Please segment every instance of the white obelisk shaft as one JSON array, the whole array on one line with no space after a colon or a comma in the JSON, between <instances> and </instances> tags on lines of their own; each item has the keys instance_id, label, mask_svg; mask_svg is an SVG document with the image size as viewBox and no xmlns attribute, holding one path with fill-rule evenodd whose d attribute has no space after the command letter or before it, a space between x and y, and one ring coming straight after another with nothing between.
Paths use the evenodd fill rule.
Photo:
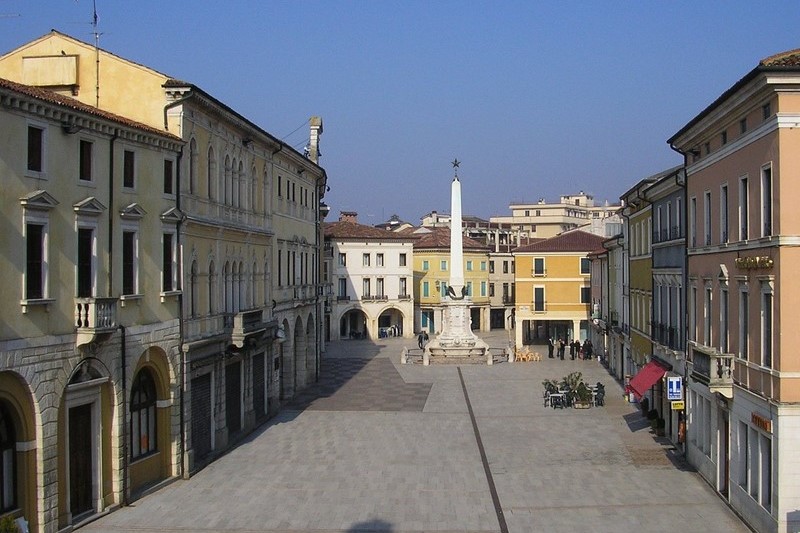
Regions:
<instances>
[{"instance_id":1,"label":"white obelisk shaft","mask_svg":"<svg viewBox=\"0 0 800 533\"><path fill-rule=\"evenodd\" d=\"M463 252L462 233L461 194L461 185L457 176L453 180L451 190L451 213L450 236L450 277L449 284L453 289L457 297L460 297L464 283Z\"/></svg>"}]
</instances>

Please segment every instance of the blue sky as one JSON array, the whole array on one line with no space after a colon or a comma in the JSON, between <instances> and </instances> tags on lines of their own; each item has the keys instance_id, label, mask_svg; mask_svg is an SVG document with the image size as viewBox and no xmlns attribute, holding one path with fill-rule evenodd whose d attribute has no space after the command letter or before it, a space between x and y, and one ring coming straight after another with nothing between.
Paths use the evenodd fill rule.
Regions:
<instances>
[{"instance_id":1,"label":"blue sky","mask_svg":"<svg viewBox=\"0 0 800 533\"><path fill-rule=\"evenodd\" d=\"M313 115L323 116L322 159L331 189L326 198L333 220L341 210L358 211L360 222L375 224L395 213L414 224L430 210L449 211L450 160L460 159L464 213L485 217L508 214L508 204L588 191L599 201L614 201L640 179L682 162L665 141L767 55L800 47L800 2L704 1L386 1L207 1L96 0L102 48L199 86L287 143L303 147L308 127L289 135ZM0 0L0 54L55 29L92 43L92 0Z\"/></svg>"}]
</instances>

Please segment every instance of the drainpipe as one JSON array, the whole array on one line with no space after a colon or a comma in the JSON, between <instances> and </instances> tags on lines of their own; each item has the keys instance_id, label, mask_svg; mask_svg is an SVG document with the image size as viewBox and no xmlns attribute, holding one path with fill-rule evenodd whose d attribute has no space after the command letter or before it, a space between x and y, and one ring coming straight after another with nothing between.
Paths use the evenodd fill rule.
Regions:
<instances>
[{"instance_id":1,"label":"drainpipe","mask_svg":"<svg viewBox=\"0 0 800 533\"><path fill-rule=\"evenodd\" d=\"M688 392L688 340L689 324L687 318L686 308L688 303L688 274L689 270L688 249L689 236L688 233L688 214L689 210L688 199L688 175L687 171L688 163L688 153L683 152L670 143L670 148L682 156L684 161L683 168L683 182L679 179L676 180L677 185L683 189L683 223L685 244L684 259L684 269L682 275L683 292L684 316L683 340L682 345L684 349L683 380L682 389ZM688 410L684 408L684 423L688 431ZM684 457L687 454L688 444L686 437L684 437L683 450ZM684 392L684 393L688 401L688 393Z\"/></svg>"},{"instance_id":2,"label":"drainpipe","mask_svg":"<svg viewBox=\"0 0 800 533\"><path fill-rule=\"evenodd\" d=\"M185 409L185 397L186 385L185 380L186 354L183 343L184 338L183 283L183 253L181 241L181 231L186 217L182 214L176 228L177 263L178 279L180 283L178 297L178 312L180 364L179 383L179 406L180 456L180 476L185 477L186 436L184 407ZM183 152L183 145L177 155L176 170L176 208L181 214L181 167ZM181 102L191 97L187 97L180 100ZM165 106L165 126L166 124L166 110Z\"/></svg>"},{"instance_id":3,"label":"drainpipe","mask_svg":"<svg viewBox=\"0 0 800 533\"><path fill-rule=\"evenodd\" d=\"M167 114L169 109L176 107L182 104L189 99L193 98L194 94L193 92L189 92L188 95L182 97L178 99L166 104L163 111L164 121L164 129L168 132L168 121Z\"/></svg>"},{"instance_id":4,"label":"drainpipe","mask_svg":"<svg viewBox=\"0 0 800 533\"><path fill-rule=\"evenodd\" d=\"M113 281L114 263L113 246L114 240L113 227L114 215L116 212L114 199L115 201L114 165L115 161L114 154L115 143L119 136L119 128L115 128L113 136L109 139L109 202L108 235L108 255L109 259L108 263L107 290L106 294L110 296L113 294Z\"/></svg>"},{"instance_id":5,"label":"drainpipe","mask_svg":"<svg viewBox=\"0 0 800 533\"><path fill-rule=\"evenodd\" d=\"M121 324L117 326L121 333L121 360L122 394L123 425L122 434L123 467L122 475L123 479L122 496L122 506L129 506L129 492L128 488L129 476L129 460L128 456L129 452L128 445L129 436L128 427L127 404L127 371L126 342L126 328Z\"/></svg>"}]
</instances>

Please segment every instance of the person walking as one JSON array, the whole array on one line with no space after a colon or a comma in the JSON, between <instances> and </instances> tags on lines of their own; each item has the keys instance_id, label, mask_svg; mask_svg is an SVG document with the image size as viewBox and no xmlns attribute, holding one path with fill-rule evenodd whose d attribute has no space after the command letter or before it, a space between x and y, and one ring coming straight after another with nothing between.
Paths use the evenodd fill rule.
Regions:
<instances>
[{"instance_id":1,"label":"person walking","mask_svg":"<svg viewBox=\"0 0 800 533\"><path fill-rule=\"evenodd\" d=\"M423 349L424 347L424 332L420 332L418 335L418 345L420 349Z\"/></svg>"},{"instance_id":2,"label":"person walking","mask_svg":"<svg viewBox=\"0 0 800 533\"><path fill-rule=\"evenodd\" d=\"M552 337L548 337L548 357L550 358L554 358L554 343Z\"/></svg>"},{"instance_id":3,"label":"person walking","mask_svg":"<svg viewBox=\"0 0 800 533\"><path fill-rule=\"evenodd\" d=\"M558 353L558 357L562 360L564 360L565 352L565 345L564 341L560 338L559 338L557 343Z\"/></svg>"}]
</instances>

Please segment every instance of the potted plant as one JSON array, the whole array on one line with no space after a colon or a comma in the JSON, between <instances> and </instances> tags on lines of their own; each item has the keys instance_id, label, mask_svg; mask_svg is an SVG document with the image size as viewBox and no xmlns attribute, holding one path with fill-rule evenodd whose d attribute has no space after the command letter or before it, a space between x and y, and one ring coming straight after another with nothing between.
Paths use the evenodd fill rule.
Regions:
<instances>
[{"instance_id":1,"label":"potted plant","mask_svg":"<svg viewBox=\"0 0 800 533\"><path fill-rule=\"evenodd\" d=\"M0 521L0 533L18 533L19 529L13 516L11 515L5 515Z\"/></svg>"},{"instance_id":2,"label":"potted plant","mask_svg":"<svg viewBox=\"0 0 800 533\"><path fill-rule=\"evenodd\" d=\"M583 382L580 382L575 390L575 400L573 406L576 408L590 408L592 404L592 395L590 390L586 386Z\"/></svg>"}]
</instances>

